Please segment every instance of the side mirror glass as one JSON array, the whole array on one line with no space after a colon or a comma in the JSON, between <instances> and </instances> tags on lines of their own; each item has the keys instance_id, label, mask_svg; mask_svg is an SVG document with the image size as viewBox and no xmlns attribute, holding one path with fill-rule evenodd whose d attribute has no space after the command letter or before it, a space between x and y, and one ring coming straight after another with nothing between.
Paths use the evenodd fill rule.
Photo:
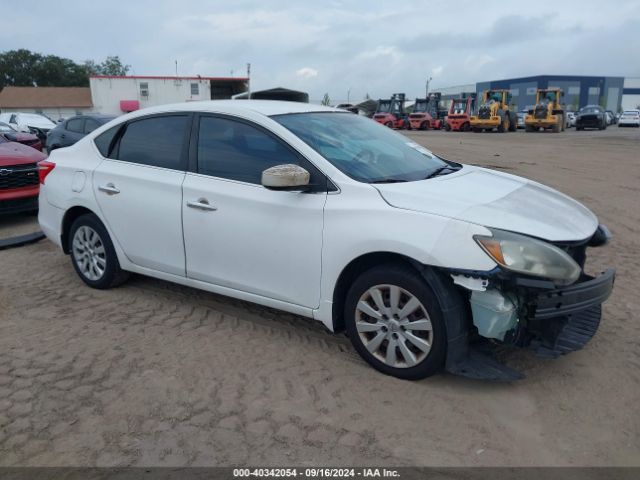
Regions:
<instances>
[{"instance_id":1,"label":"side mirror glass","mask_svg":"<svg viewBox=\"0 0 640 480\"><path fill-rule=\"evenodd\" d=\"M309 185L310 175L308 171L298 165L292 164L284 164L271 167L263 171L261 182L264 187L276 190L303 190Z\"/></svg>"}]
</instances>

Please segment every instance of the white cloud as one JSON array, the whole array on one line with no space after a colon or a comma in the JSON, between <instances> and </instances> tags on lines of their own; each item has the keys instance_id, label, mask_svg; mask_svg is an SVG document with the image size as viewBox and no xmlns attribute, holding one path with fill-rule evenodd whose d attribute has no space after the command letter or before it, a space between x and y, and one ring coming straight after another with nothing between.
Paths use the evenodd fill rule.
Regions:
<instances>
[{"instance_id":1,"label":"white cloud","mask_svg":"<svg viewBox=\"0 0 640 480\"><path fill-rule=\"evenodd\" d=\"M307 79L311 78L319 76L318 75L318 70L315 69L310 67L304 67L297 70L296 73L297 76L300 77Z\"/></svg>"},{"instance_id":2,"label":"white cloud","mask_svg":"<svg viewBox=\"0 0 640 480\"><path fill-rule=\"evenodd\" d=\"M481 69L488 64L494 62L495 58L487 54L482 54L478 55L471 55L466 58L464 64L467 69L473 72L477 71Z\"/></svg>"},{"instance_id":3,"label":"white cloud","mask_svg":"<svg viewBox=\"0 0 640 480\"><path fill-rule=\"evenodd\" d=\"M403 55L401 51L397 47L393 46L378 46L373 49L362 52L357 57L362 60L378 60L384 57L394 63L400 61Z\"/></svg>"},{"instance_id":4,"label":"white cloud","mask_svg":"<svg viewBox=\"0 0 640 480\"><path fill-rule=\"evenodd\" d=\"M441 65L438 66L433 68L431 72L432 76L435 77L439 76L443 73L444 69L445 68Z\"/></svg>"}]
</instances>

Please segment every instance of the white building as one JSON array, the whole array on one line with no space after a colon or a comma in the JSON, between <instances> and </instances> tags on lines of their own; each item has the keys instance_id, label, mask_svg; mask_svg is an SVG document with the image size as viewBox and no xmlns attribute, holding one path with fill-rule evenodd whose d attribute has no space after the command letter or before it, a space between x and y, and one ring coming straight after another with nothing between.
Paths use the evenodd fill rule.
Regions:
<instances>
[{"instance_id":1,"label":"white building","mask_svg":"<svg viewBox=\"0 0 640 480\"><path fill-rule=\"evenodd\" d=\"M623 93L622 98L622 109L625 110L632 109L636 109L640 107L640 77L630 77L624 79Z\"/></svg>"},{"instance_id":2,"label":"white building","mask_svg":"<svg viewBox=\"0 0 640 480\"><path fill-rule=\"evenodd\" d=\"M226 99L248 90L248 78L242 77L229 77L225 78L211 77L131 76L91 76L90 81L91 98L95 111L105 114L111 114L116 115L151 106L189 101L220 99Z\"/></svg>"}]
</instances>

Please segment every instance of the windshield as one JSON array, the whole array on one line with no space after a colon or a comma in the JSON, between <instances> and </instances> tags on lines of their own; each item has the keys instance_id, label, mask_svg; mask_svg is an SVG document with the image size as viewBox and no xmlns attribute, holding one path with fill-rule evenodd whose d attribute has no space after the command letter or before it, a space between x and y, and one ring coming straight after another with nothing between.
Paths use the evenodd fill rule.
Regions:
<instances>
[{"instance_id":1,"label":"windshield","mask_svg":"<svg viewBox=\"0 0 640 480\"><path fill-rule=\"evenodd\" d=\"M426 100L417 100L415 103L413 111L416 112L426 112L428 103Z\"/></svg>"},{"instance_id":2,"label":"windshield","mask_svg":"<svg viewBox=\"0 0 640 480\"><path fill-rule=\"evenodd\" d=\"M390 112L391 108L391 102L389 101L379 101L378 106L376 112L385 113L386 113Z\"/></svg>"},{"instance_id":3,"label":"windshield","mask_svg":"<svg viewBox=\"0 0 640 480\"><path fill-rule=\"evenodd\" d=\"M623 115L639 115L640 113L640 111L636 110L631 110L627 111L625 111L624 110Z\"/></svg>"},{"instance_id":4,"label":"windshield","mask_svg":"<svg viewBox=\"0 0 640 480\"><path fill-rule=\"evenodd\" d=\"M454 101L453 106L453 110L455 111L459 110L464 111L466 110L466 106L467 102L458 100L459 101Z\"/></svg>"},{"instance_id":5,"label":"windshield","mask_svg":"<svg viewBox=\"0 0 640 480\"><path fill-rule=\"evenodd\" d=\"M21 120L23 121L34 122L38 122L46 124L54 124L51 120L44 116L39 114L20 114Z\"/></svg>"},{"instance_id":6,"label":"windshield","mask_svg":"<svg viewBox=\"0 0 640 480\"><path fill-rule=\"evenodd\" d=\"M396 182L422 180L433 174L444 167L452 166L409 139L369 119L347 113L325 113L313 112L305 113L277 115L272 118L292 132L345 174L356 180L368 183Z\"/></svg>"},{"instance_id":7,"label":"windshield","mask_svg":"<svg viewBox=\"0 0 640 480\"><path fill-rule=\"evenodd\" d=\"M14 128L7 124L2 122L0 122L0 132L9 133L14 133L16 130Z\"/></svg>"},{"instance_id":8,"label":"windshield","mask_svg":"<svg viewBox=\"0 0 640 480\"><path fill-rule=\"evenodd\" d=\"M583 107L580 111L579 113L599 113L602 111L597 107Z\"/></svg>"}]
</instances>

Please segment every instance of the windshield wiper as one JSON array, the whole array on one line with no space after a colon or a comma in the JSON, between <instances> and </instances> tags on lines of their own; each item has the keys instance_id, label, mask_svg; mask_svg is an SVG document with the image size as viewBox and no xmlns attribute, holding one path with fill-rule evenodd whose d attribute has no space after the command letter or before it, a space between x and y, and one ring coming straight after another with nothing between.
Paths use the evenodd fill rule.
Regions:
<instances>
[{"instance_id":1,"label":"windshield wiper","mask_svg":"<svg viewBox=\"0 0 640 480\"><path fill-rule=\"evenodd\" d=\"M401 183L406 182L409 180L393 178L390 178L386 179L377 180L369 182L369 183L373 184L377 184L396 183Z\"/></svg>"},{"instance_id":2,"label":"windshield wiper","mask_svg":"<svg viewBox=\"0 0 640 480\"><path fill-rule=\"evenodd\" d=\"M445 165L437 168L426 176L425 179L429 179L440 175L449 170L453 172L460 170L462 168L459 166Z\"/></svg>"}]
</instances>

